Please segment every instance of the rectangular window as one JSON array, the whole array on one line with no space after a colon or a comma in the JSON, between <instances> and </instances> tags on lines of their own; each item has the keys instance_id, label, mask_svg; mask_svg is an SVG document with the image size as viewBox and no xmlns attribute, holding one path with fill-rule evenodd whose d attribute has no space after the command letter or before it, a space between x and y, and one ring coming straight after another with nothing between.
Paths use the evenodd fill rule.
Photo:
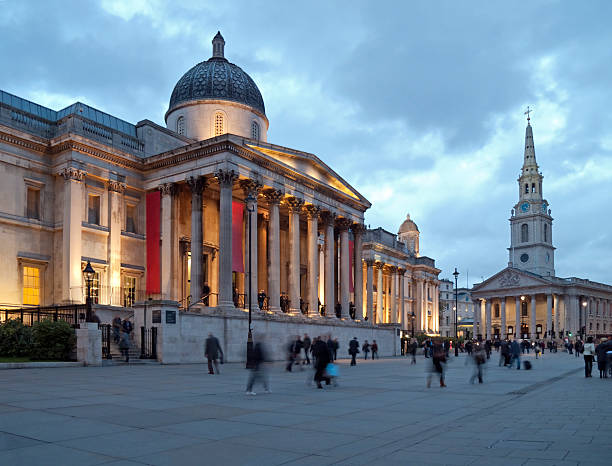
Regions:
<instances>
[{"instance_id":1,"label":"rectangular window","mask_svg":"<svg viewBox=\"0 0 612 466\"><path fill-rule=\"evenodd\" d=\"M100 195L91 195L91 193L88 197L88 223L98 225L100 225Z\"/></svg>"},{"instance_id":2,"label":"rectangular window","mask_svg":"<svg viewBox=\"0 0 612 466\"><path fill-rule=\"evenodd\" d=\"M136 278L129 276L124 276L123 291L124 300L123 301L123 307L132 307L135 301L136 287Z\"/></svg>"},{"instance_id":3,"label":"rectangular window","mask_svg":"<svg viewBox=\"0 0 612 466\"><path fill-rule=\"evenodd\" d=\"M40 190L32 187L27 187L27 217L34 219L40 219Z\"/></svg>"},{"instance_id":4,"label":"rectangular window","mask_svg":"<svg viewBox=\"0 0 612 466\"><path fill-rule=\"evenodd\" d=\"M31 267L23 266L23 305L40 305L40 292L41 288L40 283L40 269L35 267Z\"/></svg>"},{"instance_id":5,"label":"rectangular window","mask_svg":"<svg viewBox=\"0 0 612 466\"><path fill-rule=\"evenodd\" d=\"M127 205L126 208L126 231L132 233L136 233L136 207L132 205Z\"/></svg>"},{"instance_id":6,"label":"rectangular window","mask_svg":"<svg viewBox=\"0 0 612 466\"><path fill-rule=\"evenodd\" d=\"M500 316L500 305L496 303L495 305L494 312L494 316L495 318L499 318Z\"/></svg>"}]
</instances>

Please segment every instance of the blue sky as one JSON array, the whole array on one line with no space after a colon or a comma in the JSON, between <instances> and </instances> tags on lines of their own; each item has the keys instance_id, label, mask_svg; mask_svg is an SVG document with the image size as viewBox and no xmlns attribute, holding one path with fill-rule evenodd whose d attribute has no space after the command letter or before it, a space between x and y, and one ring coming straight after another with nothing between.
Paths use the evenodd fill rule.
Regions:
<instances>
[{"instance_id":1,"label":"blue sky","mask_svg":"<svg viewBox=\"0 0 612 466\"><path fill-rule=\"evenodd\" d=\"M552 209L557 276L576 276L611 283L612 117L612 27L612 3L605 1L573 2L549 1L435 1L385 2L337 1L287 2L259 1L205 2L110 0L97 2L0 0L0 54L0 88L57 110L79 100L134 123L146 118L162 124L172 89L182 74L196 63L211 57L211 39L219 29L226 39L226 57L249 73L262 91L270 124L268 141L317 154L373 203L365 223L395 232L409 211L421 230L421 252L435 259L443 277L449 277L455 266L461 272L460 283L479 281L506 266L508 258L510 211L518 199L517 178L522 164L526 105L533 106L532 120L537 160L544 175L544 194Z\"/></svg>"}]
</instances>

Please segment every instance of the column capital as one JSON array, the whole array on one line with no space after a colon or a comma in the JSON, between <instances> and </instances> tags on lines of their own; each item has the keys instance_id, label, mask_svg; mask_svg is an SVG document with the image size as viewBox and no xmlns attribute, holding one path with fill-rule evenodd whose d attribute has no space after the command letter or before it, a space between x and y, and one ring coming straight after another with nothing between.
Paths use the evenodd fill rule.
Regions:
<instances>
[{"instance_id":1,"label":"column capital","mask_svg":"<svg viewBox=\"0 0 612 466\"><path fill-rule=\"evenodd\" d=\"M126 183L124 182L119 181L115 180L108 180L106 181L107 189L112 192L124 193L124 192L126 188Z\"/></svg>"},{"instance_id":2,"label":"column capital","mask_svg":"<svg viewBox=\"0 0 612 466\"><path fill-rule=\"evenodd\" d=\"M334 223L336 218L336 213L326 210L322 210L320 213L320 217L323 224L327 226L332 225L332 227Z\"/></svg>"},{"instance_id":3,"label":"column capital","mask_svg":"<svg viewBox=\"0 0 612 466\"><path fill-rule=\"evenodd\" d=\"M341 231L347 230L351 227L353 223L350 219L346 218L338 218L336 221L336 225L339 229Z\"/></svg>"},{"instance_id":4,"label":"column capital","mask_svg":"<svg viewBox=\"0 0 612 466\"><path fill-rule=\"evenodd\" d=\"M176 192L176 187L175 183L163 183L159 185L159 189L161 193L162 196L171 196L175 194Z\"/></svg>"},{"instance_id":5,"label":"column capital","mask_svg":"<svg viewBox=\"0 0 612 466\"><path fill-rule=\"evenodd\" d=\"M357 223L357 222L352 224L351 228L354 235L358 235L363 233L366 229L365 225L361 223Z\"/></svg>"},{"instance_id":6,"label":"column capital","mask_svg":"<svg viewBox=\"0 0 612 466\"><path fill-rule=\"evenodd\" d=\"M295 213L300 213L302 207L304 203L304 200L296 197L294 196L290 196L286 198L285 197L284 202L285 204L288 208L290 212Z\"/></svg>"},{"instance_id":7,"label":"column capital","mask_svg":"<svg viewBox=\"0 0 612 466\"><path fill-rule=\"evenodd\" d=\"M303 209L309 219L318 219L320 211L320 207L312 204L308 204L303 206Z\"/></svg>"},{"instance_id":8,"label":"column capital","mask_svg":"<svg viewBox=\"0 0 612 466\"><path fill-rule=\"evenodd\" d=\"M250 179L243 179L239 181L239 185L247 197L250 195L257 198L262 189L263 185L258 180ZM246 198L245 201L246 203Z\"/></svg>"},{"instance_id":9,"label":"column capital","mask_svg":"<svg viewBox=\"0 0 612 466\"><path fill-rule=\"evenodd\" d=\"M397 270L398 274L402 276L404 276L404 275L406 271L406 269L401 267L398 267Z\"/></svg>"},{"instance_id":10,"label":"column capital","mask_svg":"<svg viewBox=\"0 0 612 466\"><path fill-rule=\"evenodd\" d=\"M391 274L395 274L396 273L398 268L397 267L393 265L389 265L387 268L388 270Z\"/></svg>"},{"instance_id":11,"label":"column capital","mask_svg":"<svg viewBox=\"0 0 612 466\"><path fill-rule=\"evenodd\" d=\"M223 187L232 187L234 182L238 178L238 174L233 170L219 169L214 172L214 176L218 183Z\"/></svg>"},{"instance_id":12,"label":"column capital","mask_svg":"<svg viewBox=\"0 0 612 466\"><path fill-rule=\"evenodd\" d=\"M270 204L274 204L278 205L281 201L283 197L283 195L282 191L275 189L271 188L267 189L262 192L265 197Z\"/></svg>"},{"instance_id":13,"label":"column capital","mask_svg":"<svg viewBox=\"0 0 612 466\"><path fill-rule=\"evenodd\" d=\"M189 186L193 194L199 194L203 192L206 188L208 183L205 177L199 176L197 177L191 176L186 178L186 182Z\"/></svg>"},{"instance_id":14,"label":"column capital","mask_svg":"<svg viewBox=\"0 0 612 466\"><path fill-rule=\"evenodd\" d=\"M379 261L375 261L374 267L375 266L378 270L382 271L385 264L383 262Z\"/></svg>"},{"instance_id":15,"label":"column capital","mask_svg":"<svg viewBox=\"0 0 612 466\"><path fill-rule=\"evenodd\" d=\"M71 167L66 167L59 172L59 175L64 177L66 181L72 180L82 182L87 174L86 171Z\"/></svg>"},{"instance_id":16,"label":"column capital","mask_svg":"<svg viewBox=\"0 0 612 466\"><path fill-rule=\"evenodd\" d=\"M368 267L370 267L374 266L375 262L375 260L371 258L366 258L368 259L364 259L364 261Z\"/></svg>"}]
</instances>

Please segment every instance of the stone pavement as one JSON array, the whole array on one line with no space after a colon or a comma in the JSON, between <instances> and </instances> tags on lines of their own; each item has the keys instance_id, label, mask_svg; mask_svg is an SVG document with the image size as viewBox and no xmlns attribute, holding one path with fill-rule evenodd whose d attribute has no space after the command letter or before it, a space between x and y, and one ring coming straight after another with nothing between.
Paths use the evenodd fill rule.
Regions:
<instances>
[{"instance_id":1,"label":"stone pavement","mask_svg":"<svg viewBox=\"0 0 612 466\"><path fill-rule=\"evenodd\" d=\"M244 395L247 373L241 365L223 365L221 376L208 376L205 365L161 366L157 365L34 369L0 371L0 465L216 465L274 465L377 464L530 465L612 465L612 379L584 378L582 361L564 353L546 354L541 361L529 356L535 367L529 371L497 367L497 356L494 352L482 385L467 382L472 369L462 356L448 365L447 388L425 388L427 360L420 356L415 367L403 358L361 362L355 368L342 361L339 386L318 390L304 383L311 371L285 373L279 363L270 369L273 394Z\"/></svg>"}]
</instances>

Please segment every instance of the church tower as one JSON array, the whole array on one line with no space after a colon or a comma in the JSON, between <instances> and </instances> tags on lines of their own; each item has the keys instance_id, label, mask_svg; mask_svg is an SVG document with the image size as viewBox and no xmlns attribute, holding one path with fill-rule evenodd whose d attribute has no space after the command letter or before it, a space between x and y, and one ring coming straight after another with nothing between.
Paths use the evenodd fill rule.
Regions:
<instances>
[{"instance_id":1,"label":"church tower","mask_svg":"<svg viewBox=\"0 0 612 466\"><path fill-rule=\"evenodd\" d=\"M536 160L533 138L533 133L527 108L527 123L525 141L524 161L521 174L518 179L519 191L519 199L512 212L510 220L511 232L511 244L509 250L509 266L534 273L543 276L554 276L554 248L552 242L552 220L548 203L543 197L542 184L543 176L540 172Z\"/></svg>"}]
</instances>

